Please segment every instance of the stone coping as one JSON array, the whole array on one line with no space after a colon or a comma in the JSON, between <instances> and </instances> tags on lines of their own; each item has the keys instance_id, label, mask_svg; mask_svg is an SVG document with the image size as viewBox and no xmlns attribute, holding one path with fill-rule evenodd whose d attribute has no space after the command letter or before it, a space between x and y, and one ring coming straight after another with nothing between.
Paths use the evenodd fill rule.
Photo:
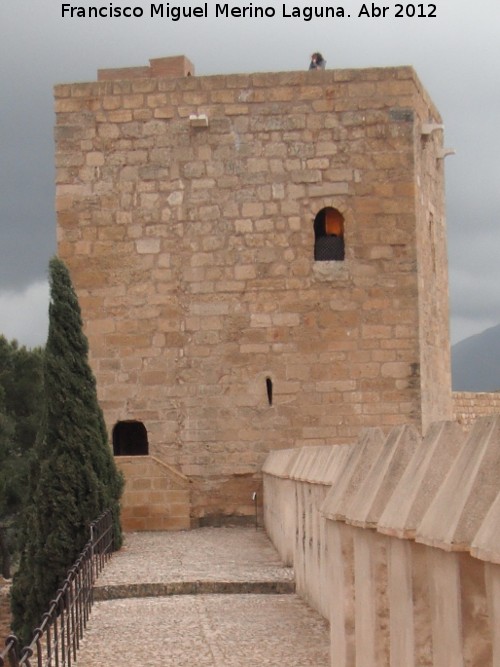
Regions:
<instances>
[{"instance_id":1,"label":"stone coping","mask_svg":"<svg viewBox=\"0 0 500 667\"><path fill-rule=\"evenodd\" d=\"M495 500L500 490L500 414L481 418L477 420L460 450L443 483L417 529L416 541L448 551L469 551L480 528ZM479 536L488 541L482 543L481 551L496 551L495 540L487 539L490 532L487 527Z\"/></svg>"},{"instance_id":2,"label":"stone coping","mask_svg":"<svg viewBox=\"0 0 500 667\"><path fill-rule=\"evenodd\" d=\"M465 439L465 434L456 422L445 421L433 423L429 429L420 446L416 448L414 454L400 479L381 516L376 529L382 533L403 538L411 538L415 537L416 530L430 504L443 482Z\"/></svg>"},{"instance_id":3,"label":"stone coping","mask_svg":"<svg viewBox=\"0 0 500 667\"><path fill-rule=\"evenodd\" d=\"M321 510L326 519L345 520L347 509L351 501L355 496L374 462L380 454L385 442L384 432L377 428L364 429L355 446L351 447L344 467L342 476L329 492L322 506Z\"/></svg>"},{"instance_id":4,"label":"stone coping","mask_svg":"<svg viewBox=\"0 0 500 667\"><path fill-rule=\"evenodd\" d=\"M346 522L356 526L365 527L375 527L388 501L416 448L420 443L420 438L415 428L411 425L395 426L389 434L379 456L374 462L358 492L347 508L345 518Z\"/></svg>"},{"instance_id":5,"label":"stone coping","mask_svg":"<svg viewBox=\"0 0 500 667\"><path fill-rule=\"evenodd\" d=\"M299 455L301 450L297 448L293 449L289 449L275 450L269 453L262 468L262 473L282 478L289 478L292 469Z\"/></svg>"}]
</instances>

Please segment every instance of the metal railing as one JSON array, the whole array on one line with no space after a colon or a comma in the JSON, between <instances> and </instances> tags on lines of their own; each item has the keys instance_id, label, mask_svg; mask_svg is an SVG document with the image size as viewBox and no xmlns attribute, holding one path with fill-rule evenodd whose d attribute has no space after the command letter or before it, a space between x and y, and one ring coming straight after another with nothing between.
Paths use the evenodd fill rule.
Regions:
<instances>
[{"instance_id":1,"label":"metal railing","mask_svg":"<svg viewBox=\"0 0 500 667\"><path fill-rule=\"evenodd\" d=\"M11 667L70 667L76 660L76 654L88 620L93 602L93 584L113 551L113 515L109 509L90 525L90 538L74 565L69 570L67 576L48 610L43 616L41 625L35 630L30 644L21 649L18 637L11 635L5 640L5 648L0 654L0 667L7 665Z\"/></svg>"}]
</instances>

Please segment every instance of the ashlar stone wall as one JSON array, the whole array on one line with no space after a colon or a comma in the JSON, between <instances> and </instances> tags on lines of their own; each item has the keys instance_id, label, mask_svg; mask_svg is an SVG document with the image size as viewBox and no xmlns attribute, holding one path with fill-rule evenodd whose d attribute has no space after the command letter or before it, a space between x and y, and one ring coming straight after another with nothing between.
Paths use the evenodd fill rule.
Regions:
<instances>
[{"instance_id":1,"label":"ashlar stone wall","mask_svg":"<svg viewBox=\"0 0 500 667\"><path fill-rule=\"evenodd\" d=\"M495 414L500 414L500 392L452 392L453 402L454 418L467 432L475 422L477 418Z\"/></svg>"},{"instance_id":2,"label":"ashlar stone wall","mask_svg":"<svg viewBox=\"0 0 500 667\"><path fill-rule=\"evenodd\" d=\"M110 432L119 420L138 420L146 426L151 453L192 480L192 518L201 522L218 515L253 515L252 493L260 488L261 466L268 452L280 448L353 442L365 426L388 428L407 421L424 430L433 419L451 417L444 198L441 119L411 68L244 74L196 77L190 62L180 57L152 61L151 67L101 71L99 82L59 85L55 88L58 252L69 267L81 306L100 398ZM314 218L325 206L337 209L344 218L345 260L314 261Z\"/></svg>"},{"instance_id":3,"label":"ashlar stone wall","mask_svg":"<svg viewBox=\"0 0 500 667\"><path fill-rule=\"evenodd\" d=\"M190 487L189 480L170 467L154 457L148 456L121 456L116 459L118 467L124 476L125 484L124 492L121 501L121 522L123 530L132 532L136 531L175 530L189 529L191 525L190 510Z\"/></svg>"}]
</instances>

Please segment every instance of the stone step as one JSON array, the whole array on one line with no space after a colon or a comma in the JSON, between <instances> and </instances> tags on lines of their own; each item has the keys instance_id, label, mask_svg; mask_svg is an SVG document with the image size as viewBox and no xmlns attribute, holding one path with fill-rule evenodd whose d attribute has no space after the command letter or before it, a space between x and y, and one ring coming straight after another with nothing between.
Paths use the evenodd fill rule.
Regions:
<instances>
[{"instance_id":1,"label":"stone step","mask_svg":"<svg viewBox=\"0 0 500 667\"><path fill-rule=\"evenodd\" d=\"M187 581L160 583L146 583L100 586L94 588L94 601L100 601L133 598L160 597L178 595L215 594L295 594L295 582L290 580L281 581Z\"/></svg>"}]
</instances>

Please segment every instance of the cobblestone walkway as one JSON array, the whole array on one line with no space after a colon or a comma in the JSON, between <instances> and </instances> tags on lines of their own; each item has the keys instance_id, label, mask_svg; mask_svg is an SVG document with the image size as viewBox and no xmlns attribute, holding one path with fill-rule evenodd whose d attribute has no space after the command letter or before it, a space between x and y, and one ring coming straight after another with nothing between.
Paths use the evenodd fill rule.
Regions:
<instances>
[{"instance_id":1,"label":"cobblestone walkway","mask_svg":"<svg viewBox=\"0 0 500 667\"><path fill-rule=\"evenodd\" d=\"M97 582L95 603L78 656L77 667L103 667L109 665L140 665L144 667L258 667L329 667L329 633L327 623L293 593L293 572L282 566L276 553L263 531L247 528L204 528L186 532L140 533L127 534L123 549L112 557Z\"/></svg>"}]
</instances>

